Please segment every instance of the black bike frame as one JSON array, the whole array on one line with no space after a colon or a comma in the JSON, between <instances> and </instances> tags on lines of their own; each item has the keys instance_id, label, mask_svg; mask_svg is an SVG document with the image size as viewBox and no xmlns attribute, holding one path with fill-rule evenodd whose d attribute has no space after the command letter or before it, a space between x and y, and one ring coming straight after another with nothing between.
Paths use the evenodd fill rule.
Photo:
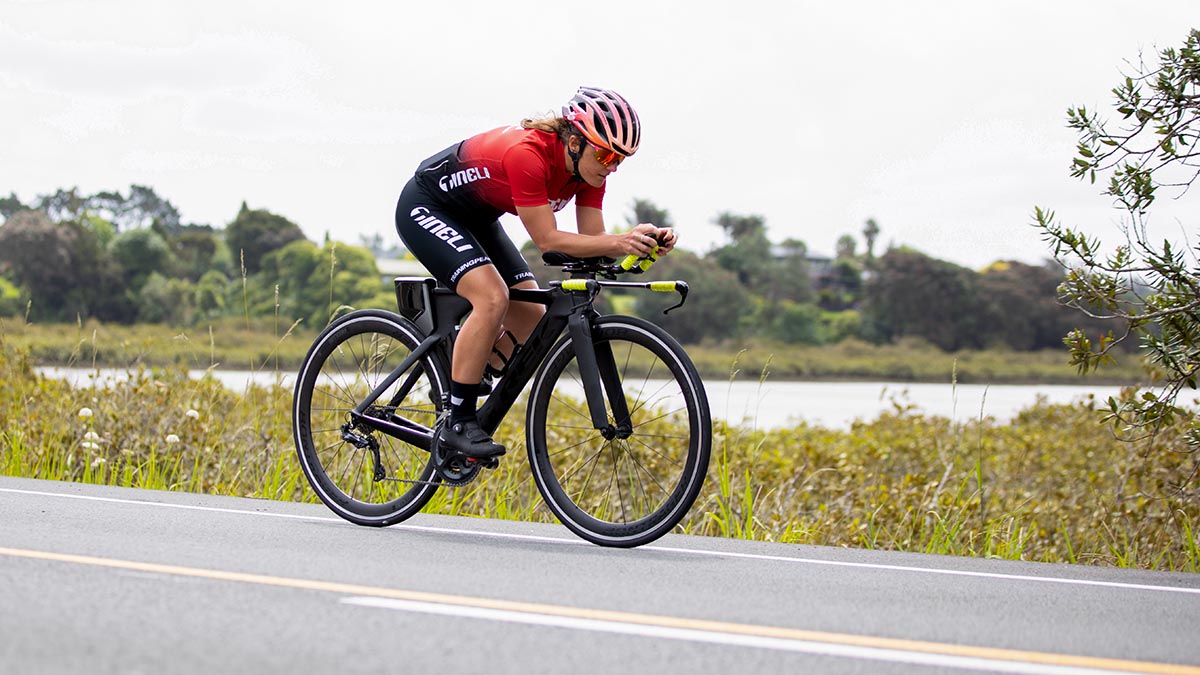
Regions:
<instances>
[{"instance_id":1,"label":"black bike frame","mask_svg":"<svg viewBox=\"0 0 1200 675\"><path fill-rule=\"evenodd\" d=\"M588 279L581 290L564 290L557 281L548 289L509 289L511 301L542 304L547 310L526 342L516 348L492 392L478 411L480 426L490 434L494 432L565 330L571 335L593 426L607 437L627 437L631 431L630 417L614 356L608 344L604 342L586 350L582 345L593 345L591 336L594 322L600 316L591 306L602 283ZM389 404L394 407L403 401L422 372L419 361L432 350L441 349L448 358L460 320L471 310L469 302L447 289L435 288L429 295L434 323L434 331L350 413L352 420L361 426L373 429L426 450L432 446L433 429L395 416L388 420L369 415L368 410L386 390L407 373L407 377ZM606 391L616 424L610 424L604 402Z\"/></svg>"}]
</instances>

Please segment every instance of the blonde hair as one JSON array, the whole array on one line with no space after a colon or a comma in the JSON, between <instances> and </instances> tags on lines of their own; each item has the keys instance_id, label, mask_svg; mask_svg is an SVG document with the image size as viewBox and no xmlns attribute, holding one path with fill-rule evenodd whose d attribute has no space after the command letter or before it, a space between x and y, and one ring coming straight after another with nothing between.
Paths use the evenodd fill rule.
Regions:
<instances>
[{"instance_id":1,"label":"blonde hair","mask_svg":"<svg viewBox=\"0 0 1200 675\"><path fill-rule=\"evenodd\" d=\"M522 128L539 130L556 134L565 142L570 135L577 132L573 124L564 118L548 114L547 116L538 118L527 118L522 120L520 124Z\"/></svg>"}]
</instances>

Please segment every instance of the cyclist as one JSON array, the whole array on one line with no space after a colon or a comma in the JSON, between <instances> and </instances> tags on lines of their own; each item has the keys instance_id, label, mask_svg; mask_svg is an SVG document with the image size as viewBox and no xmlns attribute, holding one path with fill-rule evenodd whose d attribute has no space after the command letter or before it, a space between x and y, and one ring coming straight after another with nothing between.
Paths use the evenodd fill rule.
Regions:
<instances>
[{"instance_id":1,"label":"cyclist","mask_svg":"<svg viewBox=\"0 0 1200 675\"><path fill-rule=\"evenodd\" d=\"M471 303L472 311L460 328L451 358L450 415L440 438L443 445L473 458L501 456L506 450L478 426L476 406L485 369L493 372L502 362L492 351L512 352L508 345L525 341L545 311L540 304L509 302L508 287L538 288L531 270L497 220L503 212L517 215L540 251L557 251L577 257L647 255L658 242L660 255L670 252L677 240L672 230L641 223L625 234L607 234L602 213L605 182L623 160L638 151L641 124L635 111L623 97L610 90L582 86L557 117L523 120L520 124L491 130L459 142L423 161L402 191L396 210L396 228L403 242L435 278ZM575 198L578 234L558 230L555 214ZM511 332L512 342L496 338Z\"/></svg>"}]
</instances>

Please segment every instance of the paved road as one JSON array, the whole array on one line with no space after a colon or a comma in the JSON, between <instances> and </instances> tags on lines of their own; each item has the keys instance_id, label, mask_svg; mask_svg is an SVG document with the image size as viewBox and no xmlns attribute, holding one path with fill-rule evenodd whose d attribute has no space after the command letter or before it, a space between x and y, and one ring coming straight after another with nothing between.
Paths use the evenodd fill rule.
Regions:
<instances>
[{"instance_id":1,"label":"paved road","mask_svg":"<svg viewBox=\"0 0 1200 675\"><path fill-rule=\"evenodd\" d=\"M541 673L682 672L941 673L978 672L1055 673L1147 672L1200 674L1200 576L794 546L674 536L632 551L595 548L556 526L419 515L404 525L378 530L345 524L321 506L0 478L0 671L8 673L308 673Z\"/></svg>"}]
</instances>

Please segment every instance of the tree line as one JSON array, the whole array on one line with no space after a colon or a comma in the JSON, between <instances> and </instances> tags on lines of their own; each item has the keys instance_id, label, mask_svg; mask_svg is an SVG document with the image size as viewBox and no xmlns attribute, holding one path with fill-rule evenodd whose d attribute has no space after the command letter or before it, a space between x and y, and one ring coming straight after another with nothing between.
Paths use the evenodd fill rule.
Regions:
<instances>
[{"instance_id":1,"label":"tree line","mask_svg":"<svg viewBox=\"0 0 1200 675\"><path fill-rule=\"evenodd\" d=\"M282 216L243 205L224 229L182 223L177 208L149 187L134 185L127 194L112 191L83 196L75 189L57 191L25 205L14 194L0 201L0 316L24 315L30 320L53 322L93 318L103 321L126 323L143 322L189 325L226 316L276 317L322 327L340 306L394 306L394 297L381 282L373 254L363 247L327 241L319 245L306 239L299 226Z\"/></svg>"},{"instance_id":2,"label":"tree line","mask_svg":"<svg viewBox=\"0 0 1200 675\"><path fill-rule=\"evenodd\" d=\"M343 307L394 307L392 289L382 280L371 248L327 240L319 244L309 241L297 225L281 215L243 205L224 228L182 223L176 207L148 186L133 185L129 191L81 195L77 189L60 189L24 205L14 194L0 201L0 316L24 315L36 321L74 321L83 317L115 322L159 322L184 326L228 316L274 317L320 328ZM680 248L654 266L654 277L687 279L692 289L685 311L661 314L675 300L651 293L611 294L610 303L663 325L685 343L758 339L793 344L827 344L853 337L878 344L916 338L948 350L1004 347L1019 350L1061 347L1063 335L1080 324L1082 317L1059 304L1056 289L1064 277L1060 265L998 262L979 272L903 247L891 247L876 256L879 223L869 219L862 229L863 251L852 234L841 237L833 258L815 257L801 240L770 241L764 217L726 212L716 218L726 241L702 254ZM634 200L628 222L674 226L669 212L647 200ZM522 250L544 286L554 275L529 241ZM1108 329L1093 319L1094 330Z\"/></svg>"},{"instance_id":3,"label":"tree line","mask_svg":"<svg viewBox=\"0 0 1200 675\"><path fill-rule=\"evenodd\" d=\"M852 338L879 344L917 338L945 350L1003 348L1025 351L1063 347L1063 335L1076 328L1093 334L1113 330L1114 321L1086 317L1059 302L1057 288L1064 278L1064 268L1050 260L1038 266L1015 261L999 261L978 272L903 246L890 246L878 256L875 251L881 227L873 218L865 222L861 233L865 248L860 252L855 235L840 236L833 259L810 255L804 242L793 239L771 242L764 217L725 212L714 219L725 235L725 242L702 255L679 249L653 267L655 277L687 279L691 289L686 310L663 315L661 311L676 301L657 294L638 293L632 303L632 311L667 328L683 342L766 339L784 343L821 345ZM650 222L662 226L673 226L670 214L647 200L635 200L628 223ZM529 244L524 251L528 259L537 252ZM553 276L542 272L539 277L544 283Z\"/></svg>"}]
</instances>

